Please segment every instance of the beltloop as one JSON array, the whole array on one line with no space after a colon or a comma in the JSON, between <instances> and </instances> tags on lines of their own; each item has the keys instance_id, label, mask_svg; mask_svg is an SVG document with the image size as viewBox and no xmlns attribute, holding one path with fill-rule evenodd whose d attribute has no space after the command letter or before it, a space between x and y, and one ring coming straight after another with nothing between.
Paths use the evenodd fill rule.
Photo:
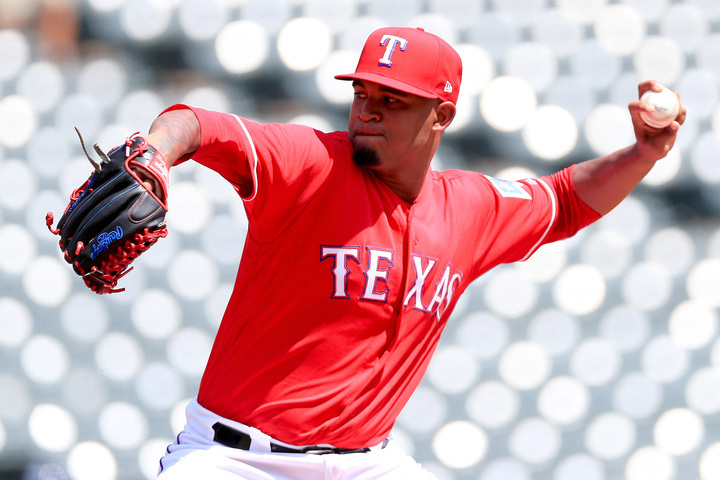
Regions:
<instances>
[{"instance_id":1,"label":"beltloop","mask_svg":"<svg viewBox=\"0 0 720 480\"><path fill-rule=\"evenodd\" d=\"M219 422L216 422L212 427L215 433L213 440L223 445L233 448L245 450L249 450L251 443L251 437L247 434L226 426Z\"/></svg>"}]
</instances>

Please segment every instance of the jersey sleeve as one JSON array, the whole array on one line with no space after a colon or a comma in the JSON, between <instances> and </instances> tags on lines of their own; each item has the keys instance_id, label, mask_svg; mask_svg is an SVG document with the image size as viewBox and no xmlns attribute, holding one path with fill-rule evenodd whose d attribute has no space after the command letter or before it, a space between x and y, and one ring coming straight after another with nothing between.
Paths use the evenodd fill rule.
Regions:
<instances>
[{"instance_id":1,"label":"jersey sleeve","mask_svg":"<svg viewBox=\"0 0 720 480\"><path fill-rule=\"evenodd\" d=\"M311 199L332 167L335 151L343 142L340 133L326 134L302 125L271 123L261 123L235 115L175 104L171 109L188 108L194 112L200 124L201 132L201 145L191 156L193 160L216 171L232 184L244 200L251 227L266 225L266 229L260 229L263 235L272 236L268 228L280 232L293 220L293 216L302 210L302 205ZM254 235L261 235L255 229Z\"/></svg>"},{"instance_id":2,"label":"jersey sleeve","mask_svg":"<svg viewBox=\"0 0 720 480\"><path fill-rule=\"evenodd\" d=\"M481 274L500 264L527 260L541 245L573 236L579 230L601 217L576 196L571 176L573 166L550 176L514 181L503 180L480 174L476 179L478 196L473 199L479 202L479 209L481 213L472 227L475 231L476 257L477 275Z\"/></svg>"},{"instance_id":3,"label":"jersey sleeve","mask_svg":"<svg viewBox=\"0 0 720 480\"><path fill-rule=\"evenodd\" d=\"M245 179L253 179L253 160L252 145L244 134L239 118L233 115L210 111L181 104L176 104L163 111L161 115L170 111L184 109L191 110L197 118L200 125L201 137L201 144L196 152L182 157L175 162L174 167L191 159L217 172L233 185L239 193L243 187L253 188Z\"/></svg>"},{"instance_id":4,"label":"jersey sleeve","mask_svg":"<svg viewBox=\"0 0 720 480\"><path fill-rule=\"evenodd\" d=\"M578 197L572 178L572 173L575 167L574 165L545 178L546 183L552 188L558 203L558 213L556 222L545 243L561 240L575 235L579 230L586 227L601 218L601 215L594 210Z\"/></svg>"}]
</instances>

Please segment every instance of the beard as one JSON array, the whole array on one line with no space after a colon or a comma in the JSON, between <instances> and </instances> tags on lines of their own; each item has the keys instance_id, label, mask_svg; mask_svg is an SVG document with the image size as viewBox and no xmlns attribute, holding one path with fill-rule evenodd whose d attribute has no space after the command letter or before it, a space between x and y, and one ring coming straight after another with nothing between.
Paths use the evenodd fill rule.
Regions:
<instances>
[{"instance_id":1,"label":"beard","mask_svg":"<svg viewBox=\"0 0 720 480\"><path fill-rule=\"evenodd\" d=\"M369 147L362 146L357 148L353 152L353 159L356 165L363 167L369 167L376 166L380 164L380 159L376 151Z\"/></svg>"}]
</instances>

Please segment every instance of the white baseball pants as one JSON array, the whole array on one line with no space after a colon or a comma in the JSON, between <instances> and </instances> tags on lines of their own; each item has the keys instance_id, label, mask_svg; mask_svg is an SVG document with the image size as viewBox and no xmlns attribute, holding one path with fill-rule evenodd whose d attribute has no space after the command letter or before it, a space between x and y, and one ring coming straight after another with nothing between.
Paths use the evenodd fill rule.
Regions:
<instances>
[{"instance_id":1,"label":"white baseball pants","mask_svg":"<svg viewBox=\"0 0 720 480\"><path fill-rule=\"evenodd\" d=\"M361 480L438 480L435 476L424 469L391 441L384 446L379 445L363 453L328 454L279 453L270 451L270 442L281 444L258 430L223 418L202 407L193 399L186 409L187 423L175 442L168 447L168 452L160 461L160 470L156 480ZM252 441L248 450L229 447L215 442L213 426L218 422L249 435Z\"/></svg>"}]
</instances>

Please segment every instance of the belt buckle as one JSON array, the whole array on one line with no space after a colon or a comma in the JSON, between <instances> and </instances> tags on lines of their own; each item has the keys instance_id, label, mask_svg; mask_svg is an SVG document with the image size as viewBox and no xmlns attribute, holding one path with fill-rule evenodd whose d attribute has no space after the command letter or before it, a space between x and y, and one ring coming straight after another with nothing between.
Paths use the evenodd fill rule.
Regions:
<instances>
[{"instance_id":1,"label":"belt buckle","mask_svg":"<svg viewBox=\"0 0 720 480\"><path fill-rule=\"evenodd\" d=\"M337 449L311 446L303 449L297 449L302 453L307 454L320 455L340 453L335 450Z\"/></svg>"}]
</instances>

